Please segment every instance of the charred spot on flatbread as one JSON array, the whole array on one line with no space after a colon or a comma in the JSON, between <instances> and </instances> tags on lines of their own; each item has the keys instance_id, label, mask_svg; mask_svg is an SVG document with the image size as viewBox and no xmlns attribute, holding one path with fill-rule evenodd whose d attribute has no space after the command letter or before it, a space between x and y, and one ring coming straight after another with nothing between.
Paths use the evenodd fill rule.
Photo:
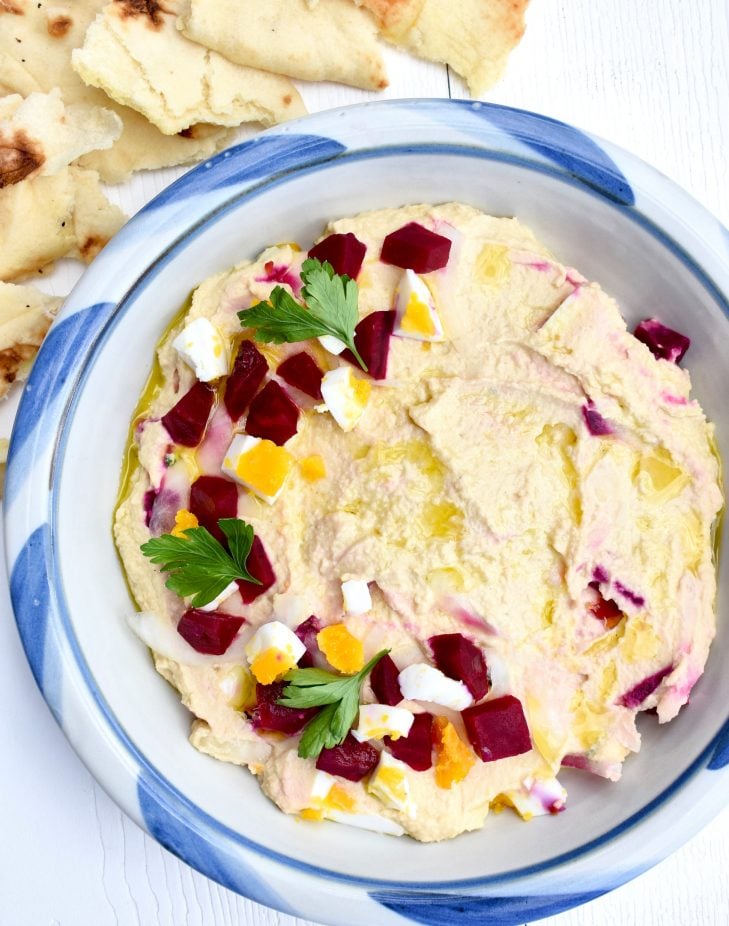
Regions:
<instances>
[{"instance_id":1,"label":"charred spot on flatbread","mask_svg":"<svg viewBox=\"0 0 729 926\"><path fill-rule=\"evenodd\" d=\"M38 344L16 344L11 347L0 350L0 384L4 384L4 388L0 388L0 391L5 392L9 386L15 382L19 371L22 365L32 360L38 351Z\"/></svg>"},{"instance_id":2,"label":"charred spot on flatbread","mask_svg":"<svg viewBox=\"0 0 729 926\"><path fill-rule=\"evenodd\" d=\"M108 242L108 239L98 235L89 235L84 241L79 243L78 249L83 260L88 263L99 253Z\"/></svg>"},{"instance_id":3,"label":"charred spot on flatbread","mask_svg":"<svg viewBox=\"0 0 729 926\"><path fill-rule=\"evenodd\" d=\"M0 0L0 14L7 13L14 15L22 16L24 12L21 6L11 0Z\"/></svg>"},{"instance_id":4,"label":"charred spot on flatbread","mask_svg":"<svg viewBox=\"0 0 729 926\"><path fill-rule=\"evenodd\" d=\"M61 38L66 35L73 25L73 21L69 15L60 14L52 18L49 17L47 24L47 30L50 35L55 38Z\"/></svg>"},{"instance_id":5,"label":"charred spot on flatbread","mask_svg":"<svg viewBox=\"0 0 729 926\"><path fill-rule=\"evenodd\" d=\"M160 29L164 24L163 14L171 14L170 10L166 9L164 5L156 0L113 0L119 9L120 18L124 19L139 18L149 18L149 24L156 29Z\"/></svg>"},{"instance_id":6,"label":"charred spot on flatbread","mask_svg":"<svg viewBox=\"0 0 729 926\"><path fill-rule=\"evenodd\" d=\"M27 136L23 130L16 130L11 137L0 134L0 189L18 183L38 170L45 161L45 156L39 145Z\"/></svg>"}]
</instances>

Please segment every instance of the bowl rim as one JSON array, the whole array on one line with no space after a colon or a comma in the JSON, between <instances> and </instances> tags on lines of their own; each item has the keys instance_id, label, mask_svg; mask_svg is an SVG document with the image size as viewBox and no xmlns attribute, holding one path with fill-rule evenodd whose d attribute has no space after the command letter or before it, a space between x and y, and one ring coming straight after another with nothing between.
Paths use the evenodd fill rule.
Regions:
<instances>
[{"instance_id":1,"label":"bowl rim","mask_svg":"<svg viewBox=\"0 0 729 926\"><path fill-rule=\"evenodd\" d=\"M151 261L144 257L145 271L127 273L135 279L117 302L101 303L105 310L97 312L92 333L83 350L58 360L44 344L20 405L9 452L8 485L12 501L25 498L25 528L31 519L30 481L36 485L51 476L48 515L48 543L44 543L40 561L44 564L56 619L93 701L121 745L162 792L154 797L164 805L166 796L180 803L207 827L256 853L304 873L359 886L407 889L462 888L498 885L553 870L618 839L665 804L669 797L697 776L729 735L729 720L700 754L667 789L622 823L584 845L542 863L495 875L433 882L371 879L323 868L266 848L209 816L181 793L150 764L125 734L98 689L76 639L63 594L63 582L54 545L54 530L59 490L53 475L62 457L73 413L98 349L105 342L137 293L151 283L159 272L191 238L203 234L211 224L249 198L306 171L320 171L339 159L385 157L394 153L432 151L463 154L516 163L529 169L545 172L624 211L672 252L711 294L729 317L729 302L721 287L676 239L613 190L596 188L594 182L560 160L577 130L537 114L491 104L462 101L399 100L370 103L319 113L271 130L223 152L184 175L144 207L100 255L67 300L53 328L54 332L88 305L85 292L113 266L125 242L136 238L146 219L183 197L188 203L199 177L213 178L266 138L295 138L298 130L323 127L336 133L338 114L367 109L371 112L400 108L421 109L427 106L473 112L518 114L544 149L543 130L556 131L563 144L553 144L552 160L532 160L516 152L490 150L483 140L471 145L446 142L436 145L399 144L347 149L324 158L308 153L292 167L268 175L207 207L208 186L199 198L195 220L180 232ZM30 399L44 371L46 355L51 366L64 376L60 392L63 402L50 458L45 461L47 447L37 445L28 461L17 435L27 435L38 423L27 419L37 411ZM23 644L42 693L82 760L89 766L86 751L63 725L62 711L44 685L42 668L37 664L36 642L19 614L27 604L27 591L11 581L12 600ZM7 558L10 576L29 536L13 506L6 507ZM674 183L616 147L579 132L614 162L619 151L621 167L638 162L669 195L684 194ZM137 819L137 814L111 788L112 797ZM694 203L697 214L721 227L704 208ZM627 189L639 186L632 175ZM185 858L194 868L200 864Z\"/></svg>"}]
</instances>

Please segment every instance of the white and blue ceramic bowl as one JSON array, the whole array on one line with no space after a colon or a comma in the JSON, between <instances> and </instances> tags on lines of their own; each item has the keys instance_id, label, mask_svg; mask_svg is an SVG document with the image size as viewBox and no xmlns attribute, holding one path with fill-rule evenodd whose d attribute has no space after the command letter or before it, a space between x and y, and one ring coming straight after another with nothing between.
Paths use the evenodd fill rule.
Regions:
<instances>
[{"instance_id":1,"label":"white and blue ceramic bowl","mask_svg":"<svg viewBox=\"0 0 729 926\"><path fill-rule=\"evenodd\" d=\"M306 248L330 218L404 203L461 200L494 214L519 216L565 262L575 266L618 298L629 323L653 314L693 339L687 360L697 396L716 424L722 455L729 460L729 237L717 221L670 181L625 152L546 117L486 104L422 100L378 103L327 112L266 132L194 169L144 208L112 241L75 288L41 350L22 400L11 443L5 506L12 601L28 659L51 710L88 767L127 813L170 850L205 874L243 895L291 914L341 926L479 923L508 926L562 911L608 891L656 863L713 817L729 795L729 637L726 580L719 594L719 630L705 674L678 720L661 729L650 716L642 722L644 749L628 761L619 785L570 770L563 775L571 797L567 813L523 824L510 813L492 817L483 831L431 846L377 835L334 824L304 824L282 814L262 796L252 775L197 753L187 742L190 718L124 621L131 605L113 545L110 527L130 415L149 372L154 344L196 283L275 242L295 239Z\"/></svg>"}]
</instances>

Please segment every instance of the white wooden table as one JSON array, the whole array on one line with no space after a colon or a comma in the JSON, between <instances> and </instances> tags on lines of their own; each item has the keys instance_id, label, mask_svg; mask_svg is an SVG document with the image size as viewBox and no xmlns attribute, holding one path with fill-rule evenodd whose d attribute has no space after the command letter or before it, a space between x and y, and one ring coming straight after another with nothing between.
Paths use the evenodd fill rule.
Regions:
<instances>
[{"instance_id":1,"label":"white wooden table","mask_svg":"<svg viewBox=\"0 0 729 926\"><path fill-rule=\"evenodd\" d=\"M0 813L0 925L5 926L97 926L138 924L154 926L228 926L307 926L303 922L250 903L197 874L153 842L114 805L81 764L54 723L32 680L12 620L4 576L0 576ZM679 182L729 225L729 2L721 0L532 0L526 37L511 59L508 75L487 98L564 119L627 147ZM541 922L546 926L724 926L729 922L729 810L725 810L700 836L644 877L585 907ZM386 96L464 96L462 85L442 68L390 53L391 85ZM169 170L141 176L110 194L131 214L180 172ZM303 88L311 111L369 99L371 94L331 85ZM64 295L78 274L76 266L62 266L46 285ZM0 435L8 435L17 396L0 408Z\"/></svg>"}]
</instances>

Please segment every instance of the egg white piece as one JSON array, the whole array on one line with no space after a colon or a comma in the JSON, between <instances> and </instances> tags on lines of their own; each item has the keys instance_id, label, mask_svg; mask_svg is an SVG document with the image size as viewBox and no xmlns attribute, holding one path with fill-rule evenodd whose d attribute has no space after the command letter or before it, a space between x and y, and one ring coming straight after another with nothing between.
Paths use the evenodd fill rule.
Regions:
<instances>
[{"instance_id":1,"label":"egg white piece","mask_svg":"<svg viewBox=\"0 0 729 926\"><path fill-rule=\"evenodd\" d=\"M370 383L355 376L348 365L339 367L326 373L322 379L321 390L325 406L340 427L345 431L349 431L353 429L361 417L365 409L371 389Z\"/></svg>"},{"instance_id":2,"label":"egg white piece","mask_svg":"<svg viewBox=\"0 0 729 926\"><path fill-rule=\"evenodd\" d=\"M217 328L206 317L200 317L189 323L171 344L185 362L193 369L198 380L208 382L227 375L229 363L228 352L224 341Z\"/></svg>"},{"instance_id":3,"label":"egg white piece","mask_svg":"<svg viewBox=\"0 0 729 926\"><path fill-rule=\"evenodd\" d=\"M458 711L463 710L473 704L473 698L468 689L462 682L449 678L437 668L423 663L407 666L399 673L398 680L404 698L408 700L428 701Z\"/></svg>"},{"instance_id":4,"label":"egg white piece","mask_svg":"<svg viewBox=\"0 0 729 926\"><path fill-rule=\"evenodd\" d=\"M321 802L326 799L332 787L336 782L335 777L323 771L317 770L314 776L310 793L310 799Z\"/></svg>"},{"instance_id":5,"label":"egg white piece","mask_svg":"<svg viewBox=\"0 0 729 926\"><path fill-rule=\"evenodd\" d=\"M239 589L236 582L232 580L226 587L217 597L207 604L200 607L200 610L208 612L213 612L227 599Z\"/></svg>"},{"instance_id":6,"label":"egg white piece","mask_svg":"<svg viewBox=\"0 0 729 926\"><path fill-rule=\"evenodd\" d=\"M269 621L258 628L248 642L245 648L245 654L251 664L258 656L271 649L276 650L287 656L294 666L305 653L306 648L293 631L279 621Z\"/></svg>"},{"instance_id":7,"label":"egg white piece","mask_svg":"<svg viewBox=\"0 0 729 926\"><path fill-rule=\"evenodd\" d=\"M432 342L444 341L443 327L435 305L433 297L426 283L412 269L405 269L397 287L395 299L396 316L393 331L394 336Z\"/></svg>"},{"instance_id":8,"label":"egg white piece","mask_svg":"<svg viewBox=\"0 0 729 926\"><path fill-rule=\"evenodd\" d=\"M363 615L372 609L372 600L368 584L366 580L348 580L342 583L342 593L345 611L349 615L356 616Z\"/></svg>"},{"instance_id":9,"label":"egg white piece","mask_svg":"<svg viewBox=\"0 0 729 926\"><path fill-rule=\"evenodd\" d=\"M535 816L547 815L561 810L565 805L568 793L556 778L544 779L535 779L530 777L524 780L522 789L508 791L504 793L524 820L528 820Z\"/></svg>"},{"instance_id":10,"label":"egg white piece","mask_svg":"<svg viewBox=\"0 0 729 926\"><path fill-rule=\"evenodd\" d=\"M408 735L412 726L414 719L413 713L405 708L394 707L384 704L375 703L360 706L358 723L357 728L351 731L354 738L361 742L386 736L403 737Z\"/></svg>"},{"instance_id":11,"label":"egg white piece","mask_svg":"<svg viewBox=\"0 0 729 926\"><path fill-rule=\"evenodd\" d=\"M346 344L336 337L329 335L325 335L317 338L318 341L325 350L336 356L340 355L346 348Z\"/></svg>"},{"instance_id":12,"label":"egg white piece","mask_svg":"<svg viewBox=\"0 0 729 926\"><path fill-rule=\"evenodd\" d=\"M412 799L408 777L409 773L408 766L388 753L383 751L380 755L379 763L367 785L368 792L379 799L387 806L405 813L412 817L416 816L416 808Z\"/></svg>"},{"instance_id":13,"label":"egg white piece","mask_svg":"<svg viewBox=\"0 0 729 926\"><path fill-rule=\"evenodd\" d=\"M337 810L328 810L325 817L332 821L383 834L397 836L404 835L405 830L397 823L384 817L373 814L348 813Z\"/></svg>"}]
</instances>

